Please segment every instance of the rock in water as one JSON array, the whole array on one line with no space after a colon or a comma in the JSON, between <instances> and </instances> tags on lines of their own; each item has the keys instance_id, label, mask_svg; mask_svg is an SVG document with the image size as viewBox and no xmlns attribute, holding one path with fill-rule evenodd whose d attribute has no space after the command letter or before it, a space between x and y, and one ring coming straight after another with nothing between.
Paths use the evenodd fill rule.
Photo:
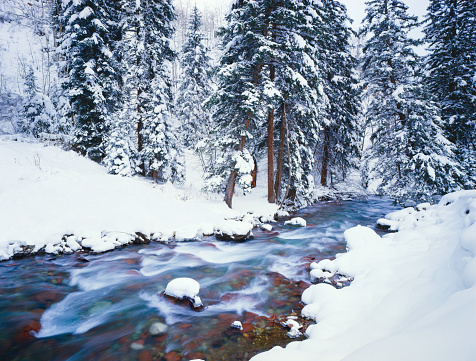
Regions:
<instances>
[{"instance_id":1,"label":"rock in water","mask_svg":"<svg viewBox=\"0 0 476 361\"><path fill-rule=\"evenodd\" d=\"M239 330L243 330L243 327L241 322L239 321L235 321L231 324L231 328L234 328Z\"/></svg>"},{"instance_id":2,"label":"rock in water","mask_svg":"<svg viewBox=\"0 0 476 361\"><path fill-rule=\"evenodd\" d=\"M203 303L198 295L200 287L199 283L195 280L190 278L182 277L184 278L176 278L169 282L164 293L168 296L182 300L185 299L189 300L192 304L194 308L199 308L203 307Z\"/></svg>"},{"instance_id":3,"label":"rock in water","mask_svg":"<svg viewBox=\"0 0 476 361\"><path fill-rule=\"evenodd\" d=\"M306 227L307 223L306 222L303 218L299 217L296 217L284 222L285 225L288 225L300 227Z\"/></svg>"},{"instance_id":4,"label":"rock in water","mask_svg":"<svg viewBox=\"0 0 476 361\"><path fill-rule=\"evenodd\" d=\"M152 324L149 329L149 333L152 335L157 335L165 333L167 331L168 327L167 325L159 322L156 322Z\"/></svg>"}]
</instances>

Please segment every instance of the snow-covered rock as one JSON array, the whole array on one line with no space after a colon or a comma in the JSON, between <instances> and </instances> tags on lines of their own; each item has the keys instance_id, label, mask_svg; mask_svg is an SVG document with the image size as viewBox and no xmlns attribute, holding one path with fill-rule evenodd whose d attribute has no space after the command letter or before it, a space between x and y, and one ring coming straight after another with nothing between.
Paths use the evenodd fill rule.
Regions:
<instances>
[{"instance_id":1,"label":"snow-covered rock","mask_svg":"<svg viewBox=\"0 0 476 361\"><path fill-rule=\"evenodd\" d=\"M377 220L377 226L382 229L385 229L391 231L397 231L398 229L399 222L395 220L392 220L384 218L381 218Z\"/></svg>"},{"instance_id":2,"label":"snow-covered rock","mask_svg":"<svg viewBox=\"0 0 476 361\"><path fill-rule=\"evenodd\" d=\"M235 321L231 324L231 328L234 328L239 330L243 330L243 327L241 322L239 321Z\"/></svg>"},{"instance_id":3,"label":"snow-covered rock","mask_svg":"<svg viewBox=\"0 0 476 361\"><path fill-rule=\"evenodd\" d=\"M200 289L200 285L195 279L189 278L184 277L182 278L176 278L169 282L165 290L165 294L171 297L179 299L186 299L192 302L194 308L203 307L203 303L198 295Z\"/></svg>"},{"instance_id":4,"label":"snow-covered rock","mask_svg":"<svg viewBox=\"0 0 476 361\"><path fill-rule=\"evenodd\" d=\"M282 325L290 329L287 333L287 336L291 338L296 338L301 336L302 334L299 330L303 327L292 317L288 317L286 321L282 323Z\"/></svg>"},{"instance_id":5,"label":"snow-covered rock","mask_svg":"<svg viewBox=\"0 0 476 361\"><path fill-rule=\"evenodd\" d=\"M263 230L270 231L273 229L272 225L268 224L262 224L261 227Z\"/></svg>"},{"instance_id":6,"label":"snow-covered rock","mask_svg":"<svg viewBox=\"0 0 476 361\"><path fill-rule=\"evenodd\" d=\"M236 241L240 241L252 237L252 233L253 225L252 223L234 220L225 220L215 227L215 235L218 239Z\"/></svg>"},{"instance_id":7,"label":"snow-covered rock","mask_svg":"<svg viewBox=\"0 0 476 361\"><path fill-rule=\"evenodd\" d=\"M284 222L285 225L288 225L302 227L306 227L307 223L306 222L303 218L299 217L295 217L289 220Z\"/></svg>"}]
</instances>

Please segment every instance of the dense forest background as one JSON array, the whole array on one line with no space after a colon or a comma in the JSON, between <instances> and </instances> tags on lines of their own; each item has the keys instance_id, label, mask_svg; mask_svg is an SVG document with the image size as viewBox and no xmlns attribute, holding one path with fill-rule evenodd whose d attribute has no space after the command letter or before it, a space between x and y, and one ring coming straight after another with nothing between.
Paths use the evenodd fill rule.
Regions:
<instances>
[{"instance_id":1,"label":"dense forest background","mask_svg":"<svg viewBox=\"0 0 476 361\"><path fill-rule=\"evenodd\" d=\"M474 188L476 181L476 5L473 0L431 0L426 18L419 20L409 14L407 6L399 0L372 0L367 2L366 15L359 33L353 32L344 6L335 0L237 0L232 7L201 11L189 4L167 0L40 0L36 1L4 0L0 6L0 134L22 134L48 142L55 141L105 165L110 173L124 176L141 175L157 182L183 183L185 175L185 152L193 150L201 159L207 192L223 192L230 207L236 186L246 193L254 186L258 163L260 177L267 177L268 201L292 208L305 206L316 200L315 187L334 187L359 173L363 187L398 200L426 200L454 190ZM413 39L408 35L411 30L424 26L424 39ZM427 48L426 54L420 57L415 51L418 46Z\"/></svg>"}]
</instances>

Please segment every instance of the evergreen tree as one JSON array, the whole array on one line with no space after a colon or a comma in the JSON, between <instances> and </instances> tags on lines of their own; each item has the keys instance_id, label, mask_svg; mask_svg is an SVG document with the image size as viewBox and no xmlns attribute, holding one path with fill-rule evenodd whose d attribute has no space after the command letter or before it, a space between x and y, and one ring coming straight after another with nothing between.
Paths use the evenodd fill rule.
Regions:
<instances>
[{"instance_id":1,"label":"evergreen tree","mask_svg":"<svg viewBox=\"0 0 476 361\"><path fill-rule=\"evenodd\" d=\"M323 5L323 11L325 31L323 38L325 43L321 44L320 61L323 74L323 87L324 99L322 126L316 154L320 162L320 182L322 186L327 186L330 178L332 183L335 179L344 180L347 173L358 167L357 163L360 157L359 139L360 135L360 128L358 122L359 107L360 99L356 76L354 72L357 64L355 59L352 55L349 41L351 37L351 31L345 7L335 0L324 0Z\"/></svg>"},{"instance_id":2,"label":"evergreen tree","mask_svg":"<svg viewBox=\"0 0 476 361\"><path fill-rule=\"evenodd\" d=\"M108 11L112 10L102 3L90 0L78 1L68 0L65 5L58 23L65 24L60 41L59 52L63 90L71 106L70 113L73 126L73 145L74 149L96 161L100 161L104 156L104 144L108 129L108 118L115 107L115 93L118 88L118 84L120 73L117 72L117 64L111 50L110 37L113 30L108 22L111 15Z\"/></svg>"},{"instance_id":3,"label":"evergreen tree","mask_svg":"<svg viewBox=\"0 0 476 361\"><path fill-rule=\"evenodd\" d=\"M264 81L268 105L276 114L275 129L270 134L270 115L268 111L268 139L275 138L274 134L280 134L275 149L271 149L268 142L268 177L272 176L274 170L269 163L271 157L276 157L276 172L274 186L276 199L282 203L286 201L289 207L304 206L314 201L314 180L312 173L315 166L313 151L317 143L321 120L320 116L321 96L319 90L322 86L322 73L319 68L319 54L322 37L322 10L317 2L309 1L296 2L292 1L271 1L267 3L269 11L268 46L263 49L264 57L264 69L269 71L270 76Z\"/></svg>"},{"instance_id":4,"label":"evergreen tree","mask_svg":"<svg viewBox=\"0 0 476 361\"><path fill-rule=\"evenodd\" d=\"M419 199L428 199L431 195L449 191L457 188L456 178L460 172L454 162L451 144L443 137L437 112L430 98L421 88L421 78L418 74L418 58L412 47L418 43L408 38L408 31L418 24L417 19L407 14L407 6L398 0L372 0L367 3L367 12L361 34L369 37L364 46L363 63L363 75L369 104L366 116L374 130L371 147L367 157L370 180L380 180L379 192L390 195L399 200L404 200L407 196Z\"/></svg>"},{"instance_id":5,"label":"evergreen tree","mask_svg":"<svg viewBox=\"0 0 476 361\"><path fill-rule=\"evenodd\" d=\"M254 154L255 140L254 136L260 128L264 111L261 101L262 95L260 88L262 84L260 80L261 76L262 60L258 50L265 40L263 34L263 9L261 3L238 0L233 6L226 18L227 24L221 31L223 52L217 74L218 81L217 88L206 105L213 110L213 120L216 127L207 145L202 147L209 157L205 167L206 175L206 190L225 191L225 201L231 208L236 179L239 175L247 177L237 165L238 156L244 152Z\"/></svg>"},{"instance_id":6,"label":"evergreen tree","mask_svg":"<svg viewBox=\"0 0 476 361\"><path fill-rule=\"evenodd\" d=\"M23 118L20 120L18 125L21 131L26 133L35 137L39 137L41 133L49 133L56 130L55 123L55 109L49 97L41 92L36 85L36 77L33 69L31 66L25 76L26 95L23 106Z\"/></svg>"},{"instance_id":7,"label":"evergreen tree","mask_svg":"<svg viewBox=\"0 0 476 361\"><path fill-rule=\"evenodd\" d=\"M466 170L462 180L467 188L476 187L476 82L475 78L476 68L476 6L473 0L431 0L428 8L427 23L425 29L425 40L428 45L429 54L426 58L426 67L428 74L426 82L429 89L439 100L443 122L447 137L456 145L459 162L465 166Z\"/></svg>"},{"instance_id":8,"label":"evergreen tree","mask_svg":"<svg viewBox=\"0 0 476 361\"><path fill-rule=\"evenodd\" d=\"M177 126L170 115L171 107L170 81L166 72L167 62L172 60L174 55L169 46L169 40L173 30L171 23L174 19L173 8L169 0L142 1L124 0L119 5L124 16L120 24L121 32L120 41L116 50L121 56L123 79L123 106L117 114L110 138L108 164L120 164L119 169L125 169L152 177L156 181L175 181L182 182L184 178L183 159L174 130Z\"/></svg>"},{"instance_id":9,"label":"evergreen tree","mask_svg":"<svg viewBox=\"0 0 476 361\"><path fill-rule=\"evenodd\" d=\"M181 122L181 132L186 146L195 145L198 140L208 135L210 128L210 118L207 112L204 110L202 105L211 92L209 75L210 69L210 60L203 42L204 38L202 30L202 18L200 13L195 4L190 19L187 40L183 46L181 60L182 72L181 83L178 90L178 95L176 99L176 113Z\"/></svg>"},{"instance_id":10,"label":"evergreen tree","mask_svg":"<svg viewBox=\"0 0 476 361\"><path fill-rule=\"evenodd\" d=\"M307 205L312 199L314 184L312 173L314 166L313 150L315 146L319 129L320 75L318 64L318 53L316 37L320 37L318 3L313 1L264 0L253 2L237 1L227 18L228 24L223 31L225 51L220 63L218 91L214 94L210 103L215 106L214 117L221 135L216 142L223 148L219 162L213 162L213 170L221 172L225 169L232 169L226 185L225 200L230 207L236 177L240 175L250 179L238 164L246 164L247 152L254 155L267 154L268 172L268 202L287 199L293 204ZM224 185L224 177L219 182L215 173L211 173L210 179L214 185ZM230 148L239 154L233 152L225 150ZM243 147L247 141L247 150ZM279 131L279 139L275 136Z\"/></svg>"}]
</instances>

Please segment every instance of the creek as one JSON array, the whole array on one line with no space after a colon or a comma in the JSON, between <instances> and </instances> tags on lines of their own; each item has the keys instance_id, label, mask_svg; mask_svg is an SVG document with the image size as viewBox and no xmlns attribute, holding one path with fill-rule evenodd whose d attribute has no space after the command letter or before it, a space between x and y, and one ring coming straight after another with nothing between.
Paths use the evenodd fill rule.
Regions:
<instances>
[{"instance_id":1,"label":"creek","mask_svg":"<svg viewBox=\"0 0 476 361\"><path fill-rule=\"evenodd\" d=\"M364 200L323 202L312 205L292 215L306 218L307 228L284 226L284 219L273 224L273 231L254 230L254 239L239 243L218 241L211 237L198 242L134 245L102 254L43 255L0 262L0 359L13 361L92 360L185 360L200 358L209 361L244 360L277 344L284 345L291 341L278 321L288 315L299 314L301 292L310 285L309 264L345 251L343 231L358 224L374 228L378 218L397 209L388 198L370 197ZM191 277L200 283L200 296L206 307L197 312L182 304L172 302L162 295L167 283L177 277ZM244 331L231 329L230 325L236 319L244 324Z\"/></svg>"}]
</instances>

